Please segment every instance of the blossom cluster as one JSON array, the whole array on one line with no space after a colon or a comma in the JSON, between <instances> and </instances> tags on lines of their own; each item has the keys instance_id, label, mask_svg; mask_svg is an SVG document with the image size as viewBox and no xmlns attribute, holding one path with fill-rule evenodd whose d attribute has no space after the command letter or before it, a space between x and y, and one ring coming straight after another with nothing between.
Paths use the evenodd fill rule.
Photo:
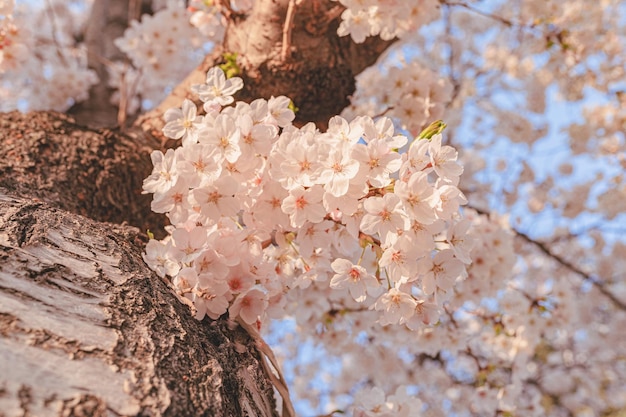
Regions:
<instances>
[{"instance_id":1,"label":"blossom cluster","mask_svg":"<svg viewBox=\"0 0 626 417\"><path fill-rule=\"evenodd\" d=\"M470 209L465 209L464 214L466 224L471 224L468 233L472 240L472 246L471 254L472 262L467 269L467 279L459 283L455 289L455 300L451 302L452 306L459 307L469 301L473 301L475 305L479 305L482 300L489 298L495 299L510 278L516 259L513 242L513 237L507 224L508 218L499 218L494 215L489 217L479 215Z\"/></svg>"},{"instance_id":2,"label":"blossom cluster","mask_svg":"<svg viewBox=\"0 0 626 417\"><path fill-rule=\"evenodd\" d=\"M225 18L220 12L219 7L212 3L200 0L193 0L189 2L188 10L191 14L189 21L193 26L197 28L202 35L219 42L223 37L227 23Z\"/></svg>"},{"instance_id":3,"label":"blossom cluster","mask_svg":"<svg viewBox=\"0 0 626 417\"><path fill-rule=\"evenodd\" d=\"M357 90L351 100L351 105L341 114L345 117L358 114L366 114L375 115L382 114L397 121L401 127L415 136L431 121L443 118L445 108L452 100L453 86L447 79L416 61L408 62L399 52L393 58L393 65L387 68L373 67L366 70L357 77Z\"/></svg>"},{"instance_id":4,"label":"blossom cluster","mask_svg":"<svg viewBox=\"0 0 626 417\"><path fill-rule=\"evenodd\" d=\"M25 5L16 5L13 0L0 0L0 72L4 82L0 86L0 111L9 111L18 107L25 108L25 100L29 110L51 110L64 111L77 102L87 99L90 87L99 81L95 72L87 68L87 56L86 49L76 41L74 35L78 30L80 14L72 12L67 2L57 1L46 2L39 13L25 10ZM57 24L51 23L50 15L55 15Z\"/></svg>"},{"instance_id":5,"label":"blossom cluster","mask_svg":"<svg viewBox=\"0 0 626 417\"><path fill-rule=\"evenodd\" d=\"M379 0L334 0L340 2L347 9L341 14L342 21L337 32L341 37L349 35L357 43L363 43L368 36L379 36L386 41L397 37L400 38L422 26L433 21L439 17L439 2L435 0L415 0L401 1Z\"/></svg>"},{"instance_id":6,"label":"blossom cluster","mask_svg":"<svg viewBox=\"0 0 626 417\"><path fill-rule=\"evenodd\" d=\"M179 1L166 1L164 7L151 15L143 15L140 21L132 21L122 37L115 40L115 45L128 56L132 64L132 69L126 65L114 65L109 68L110 76L110 86L119 90L112 99L117 103L120 94L126 94L129 103L128 112L135 113L141 105L139 97L153 104L159 102L163 97L165 90L174 86L184 78L194 66L198 64L204 55L201 34L189 22L191 14ZM165 32L164 27L171 28Z\"/></svg>"},{"instance_id":7,"label":"blossom cluster","mask_svg":"<svg viewBox=\"0 0 626 417\"><path fill-rule=\"evenodd\" d=\"M144 182L144 192L153 193L152 211L168 214L170 235L162 241L150 240L144 259L160 276L169 276L178 292L194 303L198 316L216 318L227 312L251 324L284 315L285 294L294 288L306 288L314 282L339 292L345 297L378 312L380 324L405 324L411 328L436 321L436 312L452 294L456 280L464 278L472 245L467 226L460 218L459 206L467 202L457 186L462 170L453 147L443 145L441 134L412 142L404 154L397 151L408 143L407 137L396 132L389 118L358 117L350 122L336 115L329 121L327 132L321 132L311 123L297 129L291 122L295 116L287 96L234 103L233 94L243 86L240 78L227 78L217 66L208 71L205 84L191 87L203 103L204 115L199 115L195 104L189 100L165 113L164 135L181 141L182 147L152 153L154 171Z\"/></svg>"},{"instance_id":8,"label":"blossom cluster","mask_svg":"<svg viewBox=\"0 0 626 417\"><path fill-rule=\"evenodd\" d=\"M206 37L215 42L220 42L223 38L227 22L223 12L222 7L218 2L209 2L202 0L191 0L187 9L191 12L190 23L194 26ZM242 12L249 10L252 6L254 0L229 0L229 6L233 11Z\"/></svg>"},{"instance_id":9,"label":"blossom cluster","mask_svg":"<svg viewBox=\"0 0 626 417\"><path fill-rule=\"evenodd\" d=\"M407 417L420 415L423 405L420 400L407 394L407 390L405 386L399 386L393 394L386 396L380 388L376 387L369 389L364 389L358 392L355 397L353 417Z\"/></svg>"}]
</instances>

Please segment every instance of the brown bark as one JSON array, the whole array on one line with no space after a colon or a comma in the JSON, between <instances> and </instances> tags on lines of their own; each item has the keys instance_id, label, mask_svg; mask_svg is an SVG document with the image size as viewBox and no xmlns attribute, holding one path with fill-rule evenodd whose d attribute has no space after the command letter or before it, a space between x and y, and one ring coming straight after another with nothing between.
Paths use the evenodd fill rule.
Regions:
<instances>
[{"instance_id":1,"label":"brown bark","mask_svg":"<svg viewBox=\"0 0 626 417\"><path fill-rule=\"evenodd\" d=\"M142 134L131 136L106 129L91 129L76 125L71 117L55 113L39 113L23 114L15 112L0 115L0 185L15 193L44 201L56 207L101 221L116 223L127 223L144 231L149 230L162 233L166 218L150 211L151 196L141 194L142 181L153 171L149 152L160 145L148 136Z\"/></svg>"},{"instance_id":2,"label":"brown bark","mask_svg":"<svg viewBox=\"0 0 626 417\"><path fill-rule=\"evenodd\" d=\"M83 216L120 223L125 220L144 228L162 227L163 218L150 213L149 198L140 194L142 180L152 168L140 138L133 138L108 130L92 130L75 125L69 117L52 113L10 114L0 115L0 290L0 417L26 416L276 416L272 387L261 365L256 345L245 331L225 319L197 321L166 284L149 270L140 257L147 237L134 227L98 222Z\"/></svg>"},{"instance_id":3,"label":"brown bark","mask_svg":"<svg viewBox=\"0 0 626 417\"><path fill-rule=\"evenodd\" d=\"M338 37L337 31L341 9L337 2L326 0L303 1L296 7L290 35L287 41L291 45L284 45L283 37L289 0L257 0L250 14L242 18L234 18L228 27L224 44L225 51L237 53L245 88L239 98L246 101L261 97L268 98L272 95L285 95L291 98L299 109L296 121L301 124L312 121L321 126L325 126L329 118L341 112L349 103L349 96L355 92L355 76L376 62L381 53L391 45L394 41L384 41L377 37L371 37L361 44L354 43L350 37ZM282 54L285 47L288 55Z\"/></svg>"}]
</instances>

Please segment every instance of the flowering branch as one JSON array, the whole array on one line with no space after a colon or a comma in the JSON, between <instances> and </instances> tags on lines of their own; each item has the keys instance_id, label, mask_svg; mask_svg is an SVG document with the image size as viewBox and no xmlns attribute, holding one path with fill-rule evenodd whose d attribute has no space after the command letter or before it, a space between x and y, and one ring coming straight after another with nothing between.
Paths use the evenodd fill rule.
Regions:
<instances>
[{"instance_id":1,"label":"flowering branch","mask_svg":"<svg viewBox=\"0 0 626 417\"><path fill-rule=\"evenodd\" d=\"M593 285L596 289L610 300L614 305L622 310L626 311L626 303L617 298L612 292L607 289L605 283L597 278L588 273L585 272L580 268L560 255L556 253L545 244L534 239L525 233L513 228L512 229L516 236L540 250L544 254L555 261L562 266L581 277L585 281ZM473 209L480 214L489 215L490 213L486 210L475 207L469 204L468 207Z\"/></svg>"},{"instance_id":2,"label":"flowering branch","mask_svg":"<svg viewBox=\"0 0 626 417\"><path fill-rule=\"evenodd\" d=\"M523 240L537 247L540 251L566 268L583 278L583 280L590 283L601 293L613 302L618 307L622 310L626 311L626 303L617 298L614 294L607 289L605 283L597 278L585 272L580 268L560 255L555 253L546 245L534 239L522 232L515 230L515 234Z\"/></svg>"}]
</instances>

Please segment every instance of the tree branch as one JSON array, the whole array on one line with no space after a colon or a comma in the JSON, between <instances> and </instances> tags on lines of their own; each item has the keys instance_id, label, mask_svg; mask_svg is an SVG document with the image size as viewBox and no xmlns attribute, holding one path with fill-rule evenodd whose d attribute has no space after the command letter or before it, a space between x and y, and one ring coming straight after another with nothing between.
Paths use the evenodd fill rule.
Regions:
<instances>
[{"instance_id":1,"label":"tree branch","mask_svg":"<svg viewBox=\"0 0 626 417\"><path fill-rule=\"evenodd\" d=\"M617 307L622 310L626 311L626 303L621 300L614 294L606 288L606 284L597 278L587 273L573 263L553 251L545 244L534 239L525 233L518 230L512 227L511 229L517 237L539 249L542 253L562 266L581 277L585 281L591 284L602 294L606 297ZM478 213L489 216L490 212L470 205L466 207L473 209Z\"/></svg>"}]
</instances>

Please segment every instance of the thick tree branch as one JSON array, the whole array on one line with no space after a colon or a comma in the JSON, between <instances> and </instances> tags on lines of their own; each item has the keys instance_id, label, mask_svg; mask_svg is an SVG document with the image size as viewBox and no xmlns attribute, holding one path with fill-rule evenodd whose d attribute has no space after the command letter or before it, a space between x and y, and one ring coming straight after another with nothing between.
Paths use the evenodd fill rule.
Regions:
<instances>
[{"instance_id":1,"label":"thick tree branch","mask_svg":"<svg viewBox=\"0 0 626 417\"><path fill-rule=\"evenodd\" d=\"M179 302L173 291L144 264L141 255L145 241L137 229L93 221L30 199L9 196L0 187L0 349L2 356L0 363L0 414L11 416L140 416L250 416L277 417L271 385L263 370L262 361L254 342L245 330L228 320L198 321L192 317L187 306Z\"/></svg>"},{"instance_id":2,"label":"thick tree branch","mask_svg":"<svg viewBox=\"0 0 626 417\"><path fill-rule=\"evenodd\" d=\"M56 207L101 221L130 224L144 230L149 229L161 236L166 218L150 211L151 196L142 193L142 182L152 172L152 163L149 156L151 150L158 147L160 143L152 141L149 135L128 136L106 129L90 129L75 125L73 118L64 115L44 112L26 114L15 112L0 115L0 187L4 187L13 193L40 199Z\"/></svg>"}]
</instances>

